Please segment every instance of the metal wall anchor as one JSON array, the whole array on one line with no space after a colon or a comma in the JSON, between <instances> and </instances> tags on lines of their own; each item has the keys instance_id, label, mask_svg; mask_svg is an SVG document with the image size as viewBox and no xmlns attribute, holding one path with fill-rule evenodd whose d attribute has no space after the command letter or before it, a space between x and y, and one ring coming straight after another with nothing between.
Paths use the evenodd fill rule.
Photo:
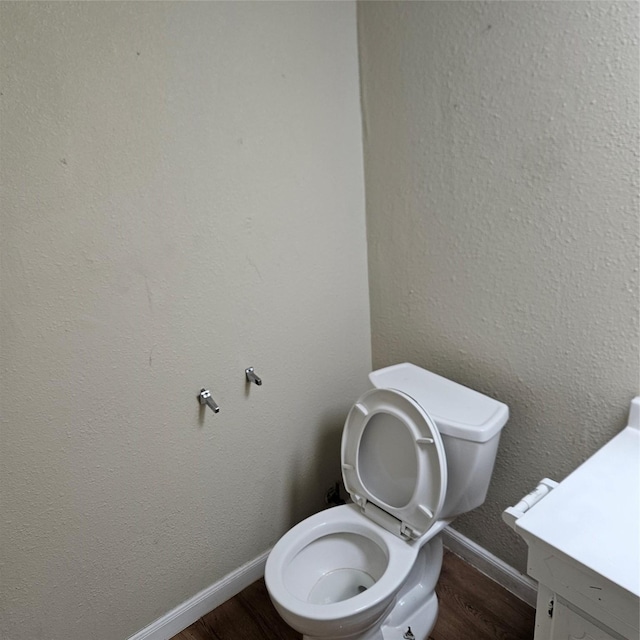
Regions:
<instances>
[{"instance_id":1,"label":"metal wall anchor","mask_svg":"<svg viewBox=\"0 0 640 640\"><path fill-rule=\"evenodd\" d=\"M220 409L219 407L213 399L209 390L202 388L199 394L198 398L201 405L206 405L210 407L214 413L218 413Z\"/></svg>"},{"instance_id":2,"label":"metal wall anchor","mask_svg":"<svg viewBox=\"0 0 640 640\"><path fill-rule=\"evenodd\" d=\"M246 378L249 383L254 383L259 386L263 384L261 378L256 375L253 367L248 367L250 368L245 369Z\"/></svg>"}]
</instances>

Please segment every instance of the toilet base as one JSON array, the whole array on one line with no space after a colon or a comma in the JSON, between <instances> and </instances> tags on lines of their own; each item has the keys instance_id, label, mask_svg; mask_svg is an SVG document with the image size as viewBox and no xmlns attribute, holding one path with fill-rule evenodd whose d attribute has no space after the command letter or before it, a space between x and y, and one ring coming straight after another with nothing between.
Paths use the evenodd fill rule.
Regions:
<instances>
[{"instance_id":1,"label":"toilet base","mask_svg":"<svg viewBox=\"0 0 640 640\"><path fill-rule=\"evenodd\" d=\"M438 611L438 601L435 591L425 598L420 587L416 587L398 601L394 607L381 623L361 634L349 636L348 640L414 640L427 640L436 623ZM303 635L303 640L320 640L309 636ZM417 604L417 596L421 596L422 602ZM414 594L413 590L419 592Z\"/></svg>"},{"instance_id":2,"label":"toilet base","mask_svg":"<svg viewBox=\"0 0 640 640\"><path fill-rule=\"evenodd\" d=\"M401 625L391 626L385 621L382 625L380 631L381 635L377 636L371 636L371 640L379 638L382 640L401 640L406 639L427 640L436 623L438 611L438 600L434 591L429 598L418 607L408 617L406 610L404 613L404 619ZM390 619L393 614L393 610L389 617Z\"/></svg>"}]
</instances>

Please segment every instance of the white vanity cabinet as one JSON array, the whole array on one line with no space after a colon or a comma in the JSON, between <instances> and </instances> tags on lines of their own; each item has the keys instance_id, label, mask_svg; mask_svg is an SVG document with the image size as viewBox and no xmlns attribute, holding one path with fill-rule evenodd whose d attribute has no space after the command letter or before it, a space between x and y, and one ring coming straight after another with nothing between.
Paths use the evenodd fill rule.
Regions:
<instances>
[{"instance_id":1,"label":"white vanity cabinet","mask_svg":"<svg viewBox=\"0 0 640 640\"><path fill-rule=\"evenodd\" d=\"M502 517L528 544L528 574L538 581L535 640L640 640L640 396L632 401L629 425L560 484L544 479L535 490L516 505L505 510Z\"/></svg>"}]
</instances>

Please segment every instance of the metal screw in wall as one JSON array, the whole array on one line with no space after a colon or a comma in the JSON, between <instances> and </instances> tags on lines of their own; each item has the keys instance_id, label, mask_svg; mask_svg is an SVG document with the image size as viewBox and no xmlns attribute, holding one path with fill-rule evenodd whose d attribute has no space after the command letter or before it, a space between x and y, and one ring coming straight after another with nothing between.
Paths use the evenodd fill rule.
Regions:
<instances>
[{"instance_id":1,"label":"metal screw in wall","mask_svg":"<svg viewBox=\"0 0 640 640\"><path fill-rule=\"evenodd\" d=\"M262 385L262 381L260 377L255 374L253 367L248 367L245 371L246 378L249 383L253 383L259 386Z\"/></svg>"}]
</instances>

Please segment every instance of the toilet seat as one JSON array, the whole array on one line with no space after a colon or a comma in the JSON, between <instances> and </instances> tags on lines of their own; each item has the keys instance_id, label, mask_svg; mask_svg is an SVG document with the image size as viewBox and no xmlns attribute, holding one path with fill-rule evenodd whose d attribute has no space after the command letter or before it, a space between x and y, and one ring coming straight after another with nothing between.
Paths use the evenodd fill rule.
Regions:
<instances>
[{"instance_id":1,"label":"toilet seat","mask_svg":"<svg viewBox=\"0 0 640 640\"><path fill-rule=\"evenodd\" d=\"M403 539L416 539L426 533L437 520L445 500L447 485L447 467L443 442L437 427L426 411L410 396L398 390L381 388L371 390L362 395L349 412L343 432L341 452L343 481L348 492L367 517Z\"/></svg>"}]
</instances>

